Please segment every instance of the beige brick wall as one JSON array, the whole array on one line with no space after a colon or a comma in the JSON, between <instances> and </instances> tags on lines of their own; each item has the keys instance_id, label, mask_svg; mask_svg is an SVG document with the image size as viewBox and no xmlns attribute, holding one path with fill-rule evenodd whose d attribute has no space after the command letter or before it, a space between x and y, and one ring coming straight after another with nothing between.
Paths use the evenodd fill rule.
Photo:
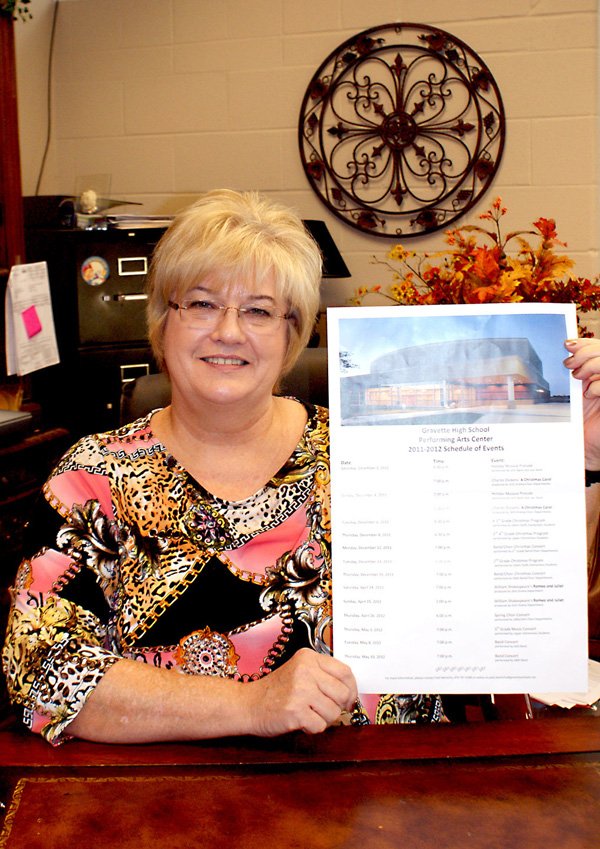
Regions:
<instances>
[{"instance_id":1,"label":"beige brick wall","mask_svg":"<svg viewBox=\"0 0 600 849\"><path fill-rule=\"evenodd\" d=\"M57 24L52 95L52 142L40 189L41 194L73 192L78 175L111 173L113 196L142 202L146 213L171 213L213 187L255 188L296 207L303 216L325 219L352 271L352 280L324 283L323 303L343 303L358 285L382 282L381 271L369 262L373 254L381 255L392 242L360 233L335 217L312 192L302 170L297 143L297 121L303 96L313 72L341 42L363 29L397 20L439 25L467 43L489 66L502 92L507 118L507 145L494 185L469 218L473 219L499 193L510 210L509 227L526 227L539 216L554 217L581 274L598 272L598 185L597 2L589 0L371 0L62 0ZM24 193L34 193L42 154L45 125L45 74L52 5L48 0L34 0L34 21L16 26ZM426 250L441 246L441 234L410 240L410 247Z\"/></svg>"}]
</instances>

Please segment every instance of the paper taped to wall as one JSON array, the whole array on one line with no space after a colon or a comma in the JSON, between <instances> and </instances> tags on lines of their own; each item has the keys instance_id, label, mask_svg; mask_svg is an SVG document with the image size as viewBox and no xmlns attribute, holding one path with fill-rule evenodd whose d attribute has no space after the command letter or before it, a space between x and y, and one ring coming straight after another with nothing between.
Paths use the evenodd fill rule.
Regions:
<instances>
[{"instance_id":1,"label":"paper taped to wall","mask_svg":"<svg viewBox=\"0 0 600 849\"><path fill-rule=\"evenodd\" d=\"M59 360L51 301L47 266L45 262L39 262L12 266L5 296L5 335L7 374L25 375L42 368L57 364Z\"/></svg>"}]
</instances>

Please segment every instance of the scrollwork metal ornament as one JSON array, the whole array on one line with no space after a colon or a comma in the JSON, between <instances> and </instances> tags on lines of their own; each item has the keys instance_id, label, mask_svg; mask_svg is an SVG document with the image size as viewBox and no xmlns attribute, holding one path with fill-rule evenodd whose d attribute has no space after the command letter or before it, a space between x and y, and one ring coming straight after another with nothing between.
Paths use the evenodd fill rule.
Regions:
<instances>
[{"instance_id":1,"label":"scrollwork metal ornament","mask_svg":"<svg viewBox=\"0 0 600 849\"><path fill-rule=\"evenodd\" d=\"M322 63L310 82L302 103L299 126L299 144L304 169L312 188L333 213L352 226L376 236L407 239L446 227L470 209L486 191L498 169L505 142L505 114L499 89L487 65L463 41L440 29L413 23L395 23L371 28L347 40Z\"/></svg>"}]
</instances>

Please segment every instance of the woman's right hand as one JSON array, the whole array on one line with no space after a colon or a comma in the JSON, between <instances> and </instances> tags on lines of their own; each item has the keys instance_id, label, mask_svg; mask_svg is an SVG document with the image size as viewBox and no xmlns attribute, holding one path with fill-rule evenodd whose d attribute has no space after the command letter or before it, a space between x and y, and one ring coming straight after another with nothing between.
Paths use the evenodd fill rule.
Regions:
<instances>
[{"instance_id":1,"label":"woman's right hand","mask_svg":"<svg viewBox=\"0 0 600 849\"><path fill-rule=\"evenodd\" d=\"M269 737L301 729L308 733L319 733L338 721L342 712L351 710L358 697L357 685L351 670L346 664L328 655L321 654L309 649L301 649L285 664L257 681L242 685L245 691L244 698L249 700L248 708L251 712L252 734Z\"/></svg>"},{"instance_id":2,"label":"woman's right hand","mask_svg":"<svg viewBox=\"0 0 600 849\"><path fill-rule=\"evenodd\" d=\"M219 677L181 674L173 670L160 669L128 659L121 659L109 668L78 714L66 729L68 733L80 738L99 742L134 743L226 737L249 734L270 737L298 730L310 733L319 733L338 721L342 712L351 710L357 698L357 685L349 666L334 658L308 649L300 649L288 662L259 680L247 683Z\"/></svg>"}]
</instances>

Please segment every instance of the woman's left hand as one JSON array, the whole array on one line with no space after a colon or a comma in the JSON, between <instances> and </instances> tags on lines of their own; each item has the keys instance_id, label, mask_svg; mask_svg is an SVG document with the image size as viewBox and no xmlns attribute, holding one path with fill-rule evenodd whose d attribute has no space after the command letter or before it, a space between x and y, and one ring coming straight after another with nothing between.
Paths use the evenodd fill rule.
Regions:
<instances>
[{"instance_id":1,"label":"woman's left hand","mask_svg":"<svg viewBox=\"0 0 600 849\"><path fill-rule=\"evenodd\" d=\"M569 356L564 362L565 366L570 369L575 377L583 381L583 404L585 447L585 464L587 470L600 470L600 340L593 338L580 338L573 340L566 340L565 346L569 352Z\"/></svg>"}]
</instances>

